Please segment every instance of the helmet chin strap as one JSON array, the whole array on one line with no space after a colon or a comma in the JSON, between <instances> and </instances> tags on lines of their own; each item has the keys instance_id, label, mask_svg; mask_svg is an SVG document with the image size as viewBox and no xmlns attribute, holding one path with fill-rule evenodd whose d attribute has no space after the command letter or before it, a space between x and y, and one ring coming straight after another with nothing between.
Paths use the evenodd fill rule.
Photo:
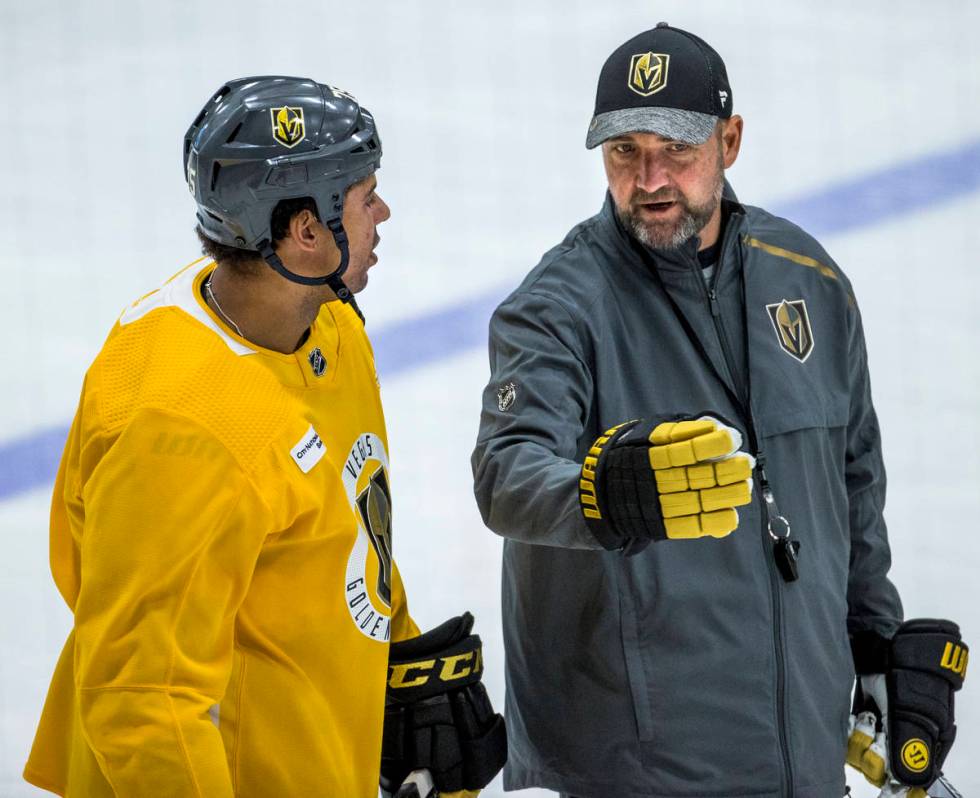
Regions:
<instances>
[{"instance_id":1,"label":"helmet chin strap","mask_svg":"<svg viewBox=\"0 0 980 798\"><path fill-rule=\"evenodd\" d=\"M341 256L340 262L336 270L327 275L318 277L309 277L290 271L275 252L269 239L265 239L258 244L258 251L271 268L285 278L295 283L308 286L328 285L340 301L351 305L363 323L364 317L355 300L353 294L343 281L342 277L349 265L349 246L347 236L340 219L336 217L327 221L325 225L331 232Z\"/></svg>"}]
</instances>

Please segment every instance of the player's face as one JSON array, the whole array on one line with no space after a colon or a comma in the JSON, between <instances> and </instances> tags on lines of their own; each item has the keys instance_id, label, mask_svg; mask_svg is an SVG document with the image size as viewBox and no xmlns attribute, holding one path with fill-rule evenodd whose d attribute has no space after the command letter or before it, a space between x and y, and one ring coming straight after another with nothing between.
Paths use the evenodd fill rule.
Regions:
<instances>
[{"instance_id":1,"label":"player's face","mask_svg":"<svg viewBox=\"0 0 980 798\"><path fill-rule=\"evenodd\" d=\"M731 142L726 142L726 126L723 122L703 145L693 145L649 133L633 133L607 140L601 147L610 190L620 219L636 238L648 246L659 249L674 249L702 231L718 210L724 181L724 169L734 162L738 141L732 152Z\"/></svg>"},{"instance_id":2,"label":"player's face","mask_svg":"<svg viewBox=\"0 0 980 798\"><path fill-rule=\"evenodd\" d=\"M342 220L349 242L349 265L343 279L348 288L354 293L361 291L366 286L368 279L368 269L376 263L378 259L374 251L380 240L377 230L378 226L390 217L390 209L377 192L377 179L374 174L351 186L346 193Z\"/></svg>"}]
</instances>

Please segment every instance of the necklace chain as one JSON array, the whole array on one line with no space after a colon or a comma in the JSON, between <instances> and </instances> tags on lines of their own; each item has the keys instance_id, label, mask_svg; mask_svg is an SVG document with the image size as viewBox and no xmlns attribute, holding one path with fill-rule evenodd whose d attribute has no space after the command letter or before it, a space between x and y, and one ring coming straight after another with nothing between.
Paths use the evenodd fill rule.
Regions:
<instances>
[{"instance_id":1,"label":"necklace chain","mask_svg":"<svg viewBox=\"0 0 980 798\"><path fill-rule=\"evenodd\" d=\"M216 268L208 277L204 285L206 291L208 296L218 312L234 329L240 338L245 338L240 327L238 325L220 305L214 293L211 283L212 278L217 270Z\"/></svg>"}]
</instances>

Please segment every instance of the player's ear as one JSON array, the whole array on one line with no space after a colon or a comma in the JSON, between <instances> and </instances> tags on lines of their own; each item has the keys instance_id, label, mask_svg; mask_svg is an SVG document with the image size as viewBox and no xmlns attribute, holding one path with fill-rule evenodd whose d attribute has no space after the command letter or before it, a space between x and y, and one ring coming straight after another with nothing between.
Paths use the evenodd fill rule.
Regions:
<instances>
[{"instance_id":1,"label":"player's ear","mask_svg":"<svg viewBox=\"0 0 980 798\"><path fill-rule=\"evenodd\" d=\"M296 246L303 251L310 252L315 250L324 231L315 214L310 209L303 209L292 216L288 226L287 237L291 238Z\"/></svg>"}]
</instances>

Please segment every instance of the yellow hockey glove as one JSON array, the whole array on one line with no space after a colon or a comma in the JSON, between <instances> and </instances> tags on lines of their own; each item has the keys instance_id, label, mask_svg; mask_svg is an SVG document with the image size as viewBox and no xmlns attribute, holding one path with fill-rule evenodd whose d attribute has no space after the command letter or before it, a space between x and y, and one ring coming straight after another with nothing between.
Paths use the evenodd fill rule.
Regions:
<instances>
[{"instance_id":1,"label":"yellow hockey glove","mask_svg":"<svg viewBox=\"0 0 980 798\"><path fill-rule=\"evenodd\" d=\"M635 420L610 429L596 440L583 461L580 483L580 506L590 530L604 548L636 553L653 540L725 537L737 528L738 522L736 507L750 504L752 495L752 473L756 462L751 455L738 451L743 440L737 429L712 416L661 423Z\"/></svg>"}]
</instances>

